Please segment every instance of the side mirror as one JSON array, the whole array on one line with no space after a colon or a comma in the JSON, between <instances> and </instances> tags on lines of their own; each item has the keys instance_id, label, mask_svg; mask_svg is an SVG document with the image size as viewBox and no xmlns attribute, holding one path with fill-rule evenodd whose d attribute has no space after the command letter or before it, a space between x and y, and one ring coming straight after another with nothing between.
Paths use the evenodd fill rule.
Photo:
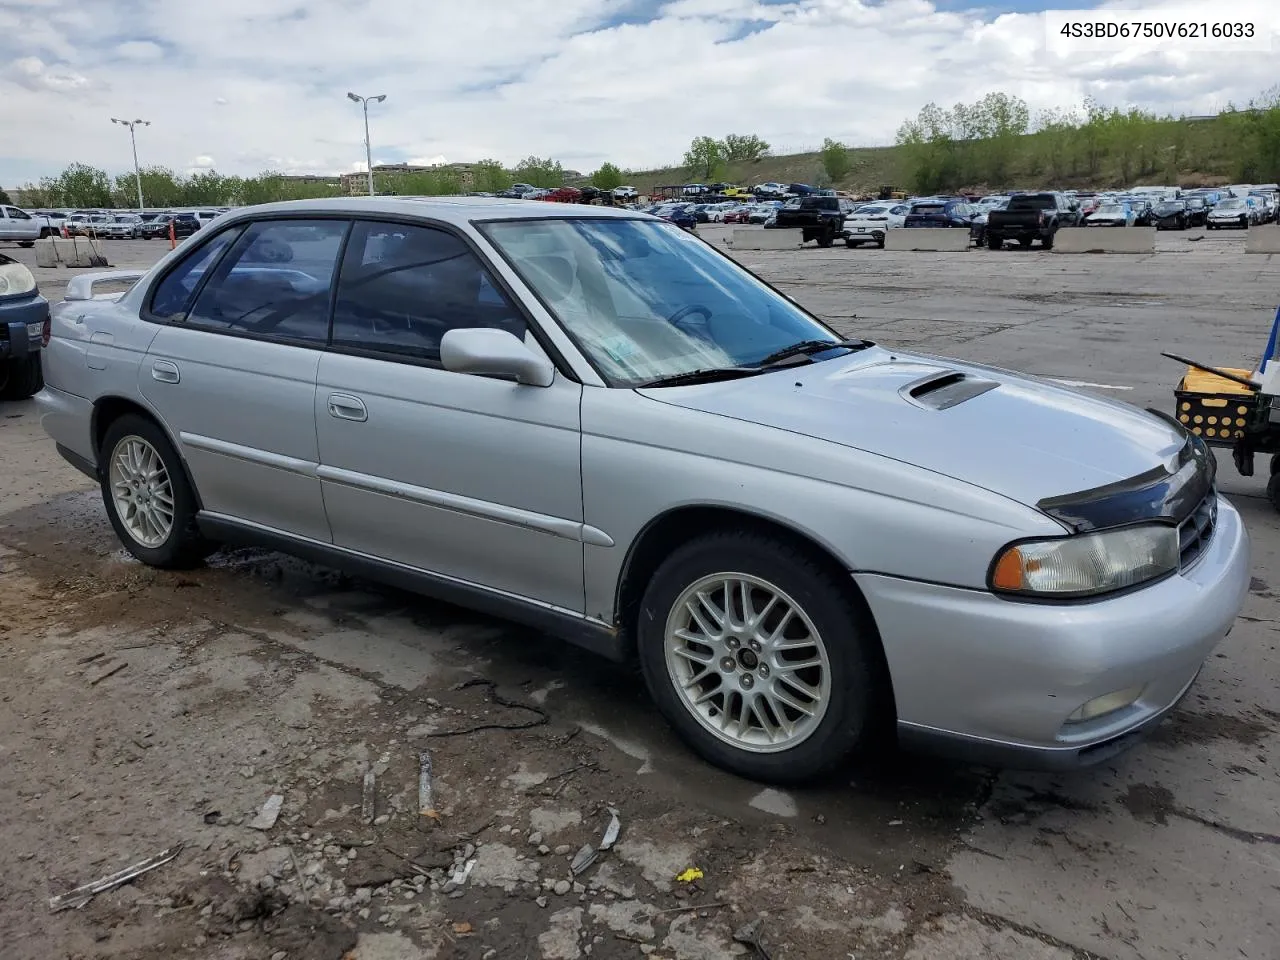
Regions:
<instances>
[{"instance_id":1,"label":"side mirror","mask_svg":"<svg viewBox=\"0 0 1280 960\"><path fill-rule=\"evenodd\" d=\"M554 368L550 361L536 354L510 332L491 328L461 328L447 331L442 338L440 352L444 369L454 372L485 376L508 377L522 384L546 387L552 384L554 377Z\"/></svg>"}]
</instances>

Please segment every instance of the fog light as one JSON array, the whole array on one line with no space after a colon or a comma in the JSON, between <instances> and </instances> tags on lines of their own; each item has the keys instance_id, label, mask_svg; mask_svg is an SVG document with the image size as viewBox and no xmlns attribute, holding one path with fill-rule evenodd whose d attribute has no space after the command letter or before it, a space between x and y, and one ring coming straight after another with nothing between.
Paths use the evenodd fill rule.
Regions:
<instances>
[{"instance_id":1,"label":"fog light","mask_svg":"<svg viewBox=\"0 0 1280 960\"><path fill-rule=\"evenodd\" d=\"M1078 723L1093 720L1124 708L1138 700L1145 688L1144 686L1135 686L1107 694L1084 703L1066 718L1066 723Z\"/></svg>"}]
</instances>

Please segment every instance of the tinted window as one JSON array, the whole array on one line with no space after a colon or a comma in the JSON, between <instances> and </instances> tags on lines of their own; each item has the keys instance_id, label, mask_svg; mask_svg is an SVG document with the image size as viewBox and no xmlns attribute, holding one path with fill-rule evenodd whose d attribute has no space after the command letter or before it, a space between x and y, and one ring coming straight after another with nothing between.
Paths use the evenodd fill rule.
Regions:
<instances>
[{"instance_id":1,"label":"tinted window","mask_svg":"<svg viewBox=\"0 0 1280 960\"><path fill-rule=\"evenodd\" d=\"M360 222L355 225L343 265L334 314L333 345L389 352L437 362L443 333L456 328L485 327L504 329L523 339L527 327L521 314L500 290L482 263L464 242L452 234L432 228L386 223Z\"/></svg>"},{"instance_id":2,"label":"tinted window","mask_svg":"<svg viewBox=\"0 0 1280 960\"><path fill-rule=\"evenodd\" d=\"M191 253L163 278L156 288L151 300L150 312L159 319L177 319L185 316L195 290L204 274L218 259L239 234L239 228L223 232Z\"/></svg>"},{"instance_id":3,"label":"tinted window","mask_svg":"<svg viewBox=\"0 0 1280 960\"><path fill-rule=\"evenodd\" d=\"M26 212L15 208L6 208L9 216L13 219L27 220L32 219Z\"/></svg>"},{"instance_id":4,"label":"tinted window","mask_svg":"<svg viewBox=\"0 0 1280 960\"><path fill-rule=\"evenodd\" d=\"M217 267L189 315L188 324L279 338L324 343L327 339L330 294L342 241L348 226L347 221L323 220L260 221L249 226Z\"/></svg>"}]
</instances>

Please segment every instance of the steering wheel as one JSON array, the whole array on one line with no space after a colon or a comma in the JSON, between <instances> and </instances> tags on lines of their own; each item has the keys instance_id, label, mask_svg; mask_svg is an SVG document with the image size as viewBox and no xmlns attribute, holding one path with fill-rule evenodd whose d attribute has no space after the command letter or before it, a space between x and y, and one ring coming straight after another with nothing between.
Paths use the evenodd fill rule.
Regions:
<instances>
[{"instance_id":1,"label":"steering wheel","mask_svg":"<svg viewBox=\"0 0 1280 960\"><path fill-rule=\"evenodd\" d=\"M674 312L668 319L669 323L687 333L696 334L695 325L686 323L687 318L694 314L700 314L704 320L696 326L704 326L710 322L712 314L709 308L700 304L687 304Z\"/></svg>"}]
</instances>

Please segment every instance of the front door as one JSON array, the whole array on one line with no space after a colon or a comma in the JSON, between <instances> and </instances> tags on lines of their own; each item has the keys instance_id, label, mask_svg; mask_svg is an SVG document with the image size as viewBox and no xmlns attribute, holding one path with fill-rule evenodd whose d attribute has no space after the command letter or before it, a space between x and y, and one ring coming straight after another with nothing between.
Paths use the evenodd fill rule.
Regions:
<instances>
[{"instance_id":1,"label":"front door","mask_svg":"<svg viewBox=\"0 0 1280 960\"><path fill-rule=\"evenodd\" d=\"M335 303L331 349L321 357L314 405L324 499L335 545L577 613L583 612L583 559L580 454L580 385L560 375L546 388L443 370L439 358L440 338L456 327L495 327L509 330L538 350L522 315L463 240L442 228L357 221L347 246Z\"/></svg>"},{"instance_id":2,"label":"front door","mask_svg":"<svg viewBox=\"0 0 1280 960\"><path fill-rule=\"evenodd\" d=\"M149 306L155 319L164 321L139 371L141 391L170 429L188 465L205 511L324 542L331 541L318 478L318 454L314 416L317 368L326 341L330 295L340 248L350 222L338 220L269 220L225 231L201 246L160 282Z\"/></svg>"}]
</instances>

